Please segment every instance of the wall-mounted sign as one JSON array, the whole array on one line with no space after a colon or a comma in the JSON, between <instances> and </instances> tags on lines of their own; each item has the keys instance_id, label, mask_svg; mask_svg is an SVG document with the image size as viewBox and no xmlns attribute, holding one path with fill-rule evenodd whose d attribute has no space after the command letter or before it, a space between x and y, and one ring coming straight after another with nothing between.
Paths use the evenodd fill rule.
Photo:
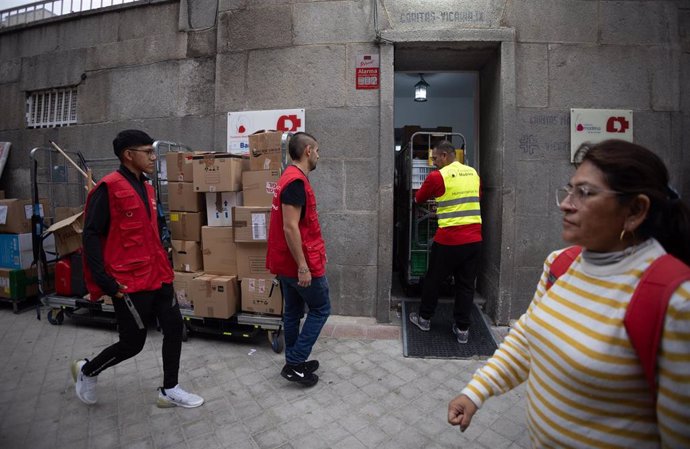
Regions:
<instances>
[{"instance_id":1,"label":"wall-mounted sign","mask_svg":"<svg viewBox=\"0 0 690 449\"><path fill-rule=\"evenodd\" d=\"M356 74L355 72L356 89L360 90L363 89L379 89L380 73L379 55L375 54L358 54L356 60Z\"/></svg>"},{"instance_id":2,"label":"wall-mounted sign","mask_svg":"<svg viewBox=\"0 0 690 449\"><path fill-rule=\"evenodd\" d=\"M305 131L305 109L287 109L285 110L273 110L229 112L227 116L227 152L240 155L248 155L248 136L253 133L262 130L271 130L291 132Z\"/></svg>"},{"instance_id":3,"label":"wall-mounted sign","mask_svg":"<svg viewBox=\"0 0 690 449\"><path fill-rule=\"evenodd\" d=\"M571 109L571 162L573 162L575 153L583 142L596 143L609 139L619 139L631 142L633 141L633 115L632 110L585 109Z\"/></svg>"}]
</instances>

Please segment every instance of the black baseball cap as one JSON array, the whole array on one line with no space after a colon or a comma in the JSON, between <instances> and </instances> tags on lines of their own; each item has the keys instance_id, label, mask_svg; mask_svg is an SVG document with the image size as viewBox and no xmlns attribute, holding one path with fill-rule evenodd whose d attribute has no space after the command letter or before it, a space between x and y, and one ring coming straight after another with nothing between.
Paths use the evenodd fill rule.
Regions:
<instances>
[{"instance_id":1,"label":"black baseball cap","mask_svg":"<svg viewBox=\"0 0 690 449\"><path fill-rule=\"evenodd\" d=\"M129 148L153 144L154 140L149 135L143 131L134 129L127 129L119 132L113 142L113 149L116 156L120 159L122 151Z\"/></svg>"}]
</instances>

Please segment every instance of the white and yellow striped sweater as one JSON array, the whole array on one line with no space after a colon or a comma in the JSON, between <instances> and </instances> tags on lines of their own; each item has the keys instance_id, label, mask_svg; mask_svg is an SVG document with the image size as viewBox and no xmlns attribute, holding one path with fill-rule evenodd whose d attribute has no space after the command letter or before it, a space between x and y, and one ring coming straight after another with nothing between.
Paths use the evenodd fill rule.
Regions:
<instances>
[{"instance_id":1,"label":"white and yellow striped sweater","mask_svg":"<svg viewBox=\"0 0 690 449\"><path fill-rule=\"evenodd\" d=\"M653 260L666 253L655 240L620 262L602 266L589 263L579 256L564 275L546 292L545 287L550 265L560 250L548 255L533 301L487 364L477 371L463 392L479 407L490 397L508 391L527 379L527 422L533 446L568 448L654 448L659 447L690 448L690 282L685 282L676 290L669 303L658 361L658 397L656 416L642 369L623 325L625 311L641 275Z\"/></svg>"}]
</instances>

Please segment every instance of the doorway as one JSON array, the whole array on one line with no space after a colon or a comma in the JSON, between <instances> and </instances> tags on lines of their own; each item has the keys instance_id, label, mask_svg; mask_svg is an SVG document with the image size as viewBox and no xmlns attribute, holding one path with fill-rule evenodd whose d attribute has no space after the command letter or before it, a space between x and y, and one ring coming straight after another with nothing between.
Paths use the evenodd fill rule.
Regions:
<instances>
[{"instance_id":1,"label":"doorway","mask_svg":"<svg viewBox=\"0 0 690 449\"><path fill-rule=\"evenodd\" d=\"M505 93L514 81L514 73L506 80L502 71L502 48L506 43L496 42L397 42L389 57L393 60L393 71L388 78L394 86L392 98L388 97L392 111L391 128L382 127L382 143L389 142L381 151L403 150L404 125L416 125L427 128L449 127L461 129L466 136L467 163L477 169L482 180L483 252L477 282L477 293L486 300L485 310L496 322L500 322L499 316L505 313L507 298L509 310L510 292L500 295L512 283L511 276L504 275L512 266L511 259L502 255L501 247L507 235L510 241L513 225L504 223L503 218L504 204L504 187L506 179L511 177L504 170L504 119L512 113L506 106ZM420 72L428 85L426 104L414 104L414 86L420 79ZM398 276L399 263L393 259L386 277L395 283ZM463 107L455 119L434 114L435 110L446 110ZM398 191L392 195L395 217L392 224L394 236L399 203ZM390 161L390 170L395 172L393 158L381 157ZM445 84L459 93L442 89ZM514 70L512 58L506 67ZM400 242L393 243L395 253ZM436 92L443 97L435 99Z\"/></svg>"},{"instance_id":2,"label":"doorway","mask_svg":"<svg viewBox=\"0 0 690 449\"><path fill-rule=\"evenodd\" d=\"M433 169L429 155L431 147L442 140L450 141L458 153L460 162L471 166L479 172L477 153L478 132L479 78L477 71L438 72L434 71L420 72L396 71L394 75L395 174L394 179L394 214L393 273L394 288L399 286L406 296L418 296L428 264L430 247L436 228L436 220L430 207L414 204L414 196L428 173Z\"/></svg>"}]
</instances>

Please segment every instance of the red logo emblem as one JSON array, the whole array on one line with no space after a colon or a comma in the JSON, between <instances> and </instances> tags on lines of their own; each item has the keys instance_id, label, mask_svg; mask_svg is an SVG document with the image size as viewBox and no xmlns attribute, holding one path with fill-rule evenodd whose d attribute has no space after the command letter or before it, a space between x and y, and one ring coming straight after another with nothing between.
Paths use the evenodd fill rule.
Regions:
<instances>
[{"instance_id":1,"label":"red logo emblem","mask_svg":"<svg viewBox=\"0 0 690 449\"><path fill-rule=\"evenodd\" d=\"M606 131L610 133L625 133L626 130L629 129L630 123L623 117L610 117L607 122Z\"/></svg>"},{"instance_id":2,"label":"red logo emblem","mask_svg":"<svg viewBox=\"0 0 690 449\"><path fill-rule=\"evenodd\" d=\"M282 115L278 120L276 125L276 129L280 131L290 131L288 132L296 131L301 125L301 121L297 115ZM287 123L287 122L289 122L289 127Z\"/></svg>"},{"instance_id":3,"label":"red logo emblem","mask_svg":"<svg viewBox=\"0 0 690 449\"><path fill-rule=\"evenodd\" d=\"M576 128L577 131L582 131L584 130L584 126L582 124L578 124Z\"/></svg>"}]
</instances>

